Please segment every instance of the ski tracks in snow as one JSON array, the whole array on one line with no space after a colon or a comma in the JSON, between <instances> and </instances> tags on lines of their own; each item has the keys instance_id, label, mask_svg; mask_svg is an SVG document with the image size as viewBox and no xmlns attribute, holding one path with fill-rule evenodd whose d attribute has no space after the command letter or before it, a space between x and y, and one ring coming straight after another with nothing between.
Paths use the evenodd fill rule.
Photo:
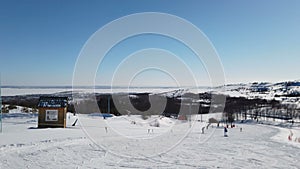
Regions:
<instances>
[{"instance_id":1,"label":"ski tracks in snow","mask_svg":"<svg viewBox=\"0 0 300 169\"><path fill-rule=\"evenodd\" d=\"M18 144L2 145L0 148L1 152L0 157L0 168L32 168L73 168L76 166L84 166L84 163L96 157L104 157L105 152L101 151L97 151L92 146L89 140L84 137L79 137L75 138L69 138L48 140L44 140L28 144Z\"/></svg>"}]
</instances>

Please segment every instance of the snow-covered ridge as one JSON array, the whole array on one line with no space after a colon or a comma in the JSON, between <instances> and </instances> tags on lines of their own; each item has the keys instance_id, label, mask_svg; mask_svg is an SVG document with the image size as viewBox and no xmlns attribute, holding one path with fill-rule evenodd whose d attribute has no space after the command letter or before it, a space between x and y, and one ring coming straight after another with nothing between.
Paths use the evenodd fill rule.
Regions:
<instances>
[{"instance_id":1,"label":"snow-covered ridge","mask_svg":"<svg viewBox=\"0 0 300 169\"><path fill-rule=\"evenodd\" d=\"M228 95L232 97L245 97L250 99L257 98L271 100L275 99L284 103L300 104L300 81L286 81L288 82L273 83L269 83L265 82L257 83L259 82L244 84L229 84L224 86L224 90L220 90L220 87L213 88L211 87L151 87L114 87L112 88L108 86L85 87L78 87L72 88L72 86L66 86L58 87L60 86L38 87L30 87L22 86L18 87L12 86L2 86L1 91L1 95L4 96L28 95L33 94L72 94L72 92L77 94L92 93L98 93L102 94L109 93L141 93L160 94L167 97L176 97L181 96L187 93L198 93L211 92L215 93ZM135 95L131 95L131 97L136 97Z\"/></svg>"},{"instance_id":2,"label":"snow-covered ridge","mask_svg":"<svg viewBox=\"0 0 300 169\"><path fill-rule=\"evenodd\" d=\"M300 105L300 82L298 81L287 81L289 82L271 83L262 82L264 83L258 83L240 84L226 85L225 93L224 94L234 97L245 97L251 99L257 98L271 100L277 100L282 102L283 103Z\"/></svg>"}]
</instances>

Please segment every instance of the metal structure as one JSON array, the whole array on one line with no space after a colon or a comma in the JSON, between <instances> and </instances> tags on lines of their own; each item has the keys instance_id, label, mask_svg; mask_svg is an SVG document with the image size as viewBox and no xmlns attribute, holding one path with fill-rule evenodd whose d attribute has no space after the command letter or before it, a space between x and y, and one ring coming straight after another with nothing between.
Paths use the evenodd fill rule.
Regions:
<instances>
[{"instance_id":1,"label":"metal structure","mask_svg":"<svg viewBox=\"0 0 300 169\"><path fill-rule=\"evenodd\" d=\"M1 89L1 74L0 76L0 133L2 133L2 102Z\"/></svg>"},{"instance_id":2,"label":"metal structure","mask_svg":"<svg viewBox=\"0 0 300 169\"><path fill-rule=\"evenodd\" d=\"M108 97L108 107L107 112L109 115L111 110L110 109L110 99L111 99L109 95Z\"/></svg>"}]
</instances>

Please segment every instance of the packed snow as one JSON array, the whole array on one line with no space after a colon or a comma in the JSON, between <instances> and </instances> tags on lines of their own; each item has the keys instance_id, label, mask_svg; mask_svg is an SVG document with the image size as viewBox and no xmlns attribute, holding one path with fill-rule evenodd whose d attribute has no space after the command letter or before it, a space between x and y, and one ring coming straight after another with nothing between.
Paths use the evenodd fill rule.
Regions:
<instances>
[{"instance_id":1,"label":"packed snow","mask_svg":"<svg viewBox=\"0 0 300 169\"><path fill-rule=\"evenodd\" d=\"M271 125L273 124L258 124L253 122L245 123L237 123L234 128L228 128L228 137L223 136L223 125L212 124L208 125L207 120L215 115L203 116L201 122L199 114L186 121L158 116L153 116L146 118L134 115L113 117L104 119L102 116L86 115L80 114L75 116L69 112L67 116L67 128L55 128L37 129L37 114L31 113L19 113L15 111L4 115L3 122L3 131L0 135L0 169L8 168L12 169L23 168L144 168L247 168L300 168L298 160L300 153L300 143L294 141L295 137L300 137L299 127ZM292 130L293 140L287 140ZM74 126L70 125L78 118L78 123ZM204 134L201 133L204 127Z\"/></svg>"}]
</instances>

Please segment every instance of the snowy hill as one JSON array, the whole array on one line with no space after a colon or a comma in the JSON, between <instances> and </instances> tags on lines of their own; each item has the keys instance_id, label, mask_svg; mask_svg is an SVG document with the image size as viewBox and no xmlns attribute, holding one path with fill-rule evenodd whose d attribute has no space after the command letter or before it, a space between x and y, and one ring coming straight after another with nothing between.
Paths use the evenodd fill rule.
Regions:
<instances>
[{"instance_id":1,"label":"snowy hill","mask_svg":"<svg viewBox=\"0 0 300 169\"><path fill-rule=\"evenodd\" d=\"M289 81L291 82L271 83L258 83L240 84L226 85L226 90L224 94L234 97L242 97L251 98L249 99L257 98L271 100L276 99L274 100L282 101L283 103L300 105L300 82L298 81Z\"/></svg>"},{"instance_id":2,"label":"snowy hill","mask_svg":"<svg viewBox=\"0 0 300 169\"><path fill-rule=\"evenodd\" d=\"M300 95L300 81L286 81L288 82L271 83L263 82L259 82L244 84L229 84L225 86L225 92L220 92L218 89L220 88L204 87L178 87L180 88L172 87L137 87L133 88L123 87L117 87L113 88L106 86L105 87L97 86L95 88L87 87L82 87L72 88L72 86L58 87L28 87L5 86L1 88L2 96L30 95L37 96L43 94L48 94L60 96L60 95L67 96L72 96L72 94L78 95L84 97L89 94L94 93L104 94L107 93L142 93L159 94L163 96L170 97L178 97L183 95L186 93L197 93L212 92L223 93L232 96L252 98L274 99L289 102L298 102Z\"/></svg>"}]
</instances>

